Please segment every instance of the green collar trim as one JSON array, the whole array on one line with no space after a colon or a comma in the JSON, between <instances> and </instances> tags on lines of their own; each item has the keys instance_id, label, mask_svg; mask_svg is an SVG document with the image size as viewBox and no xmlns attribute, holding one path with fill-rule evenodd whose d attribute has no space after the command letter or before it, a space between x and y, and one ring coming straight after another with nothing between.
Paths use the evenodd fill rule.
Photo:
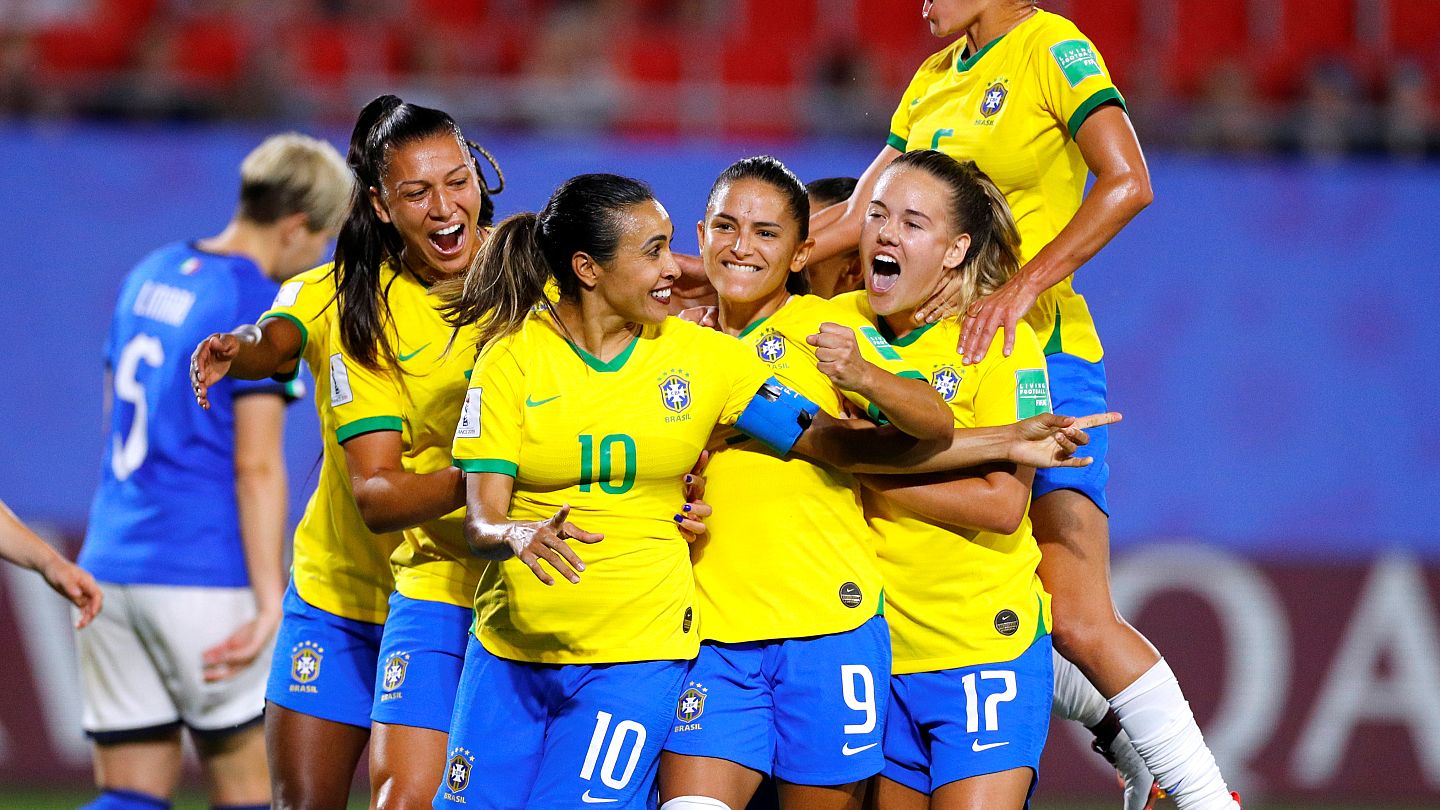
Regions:
<instances>
[{"instance_id":1,"label":"green collar trim","mask_svg":"<svg viewBox=\"0 0 1440 810\"><path fill-rule=\"evenodd\" d=\"M878 328L882 335L892 346L906 347L916 342L919 338L936 325L939 321L926 324L913 330L903 337L897 337L890 328L884 318L877 318Z\"/></svg>"},{"instance_id":2,"label":"green collar trim","mask_svg":"<svg viewBox=\"0 0 1440 810\"><path fill-rule=\"evenodd\" d=\"M738 339L742 339L757 329L772 316L765 316L753 322L743 329L737 336Z\"/></svg>"},{"instance_id":3,"label":"green collar trim","mask_svg":"<svg viewBox=\"0 0 1440 810\"><path fill-rule=\"evenodd\" d=\"M581 360L589 367L598 372L611 372L620 371L633 353L638 343L640 336L636 335L632 340L621 352L608 362L602 361L582 348L572 341L565 337L565 341Z\"/></svg>"},{"instance_id":4,"label":"green collar trim","mask_svg":"<svg viewBox=\"0 0 1440 810\"><path fill-rule=\"evenodd\" d=\"M956 62L956 72L964 72L973 66L990 50L1009 34L1006 33L988 43L973 55L966 57L964 49L957 55ZM970 47L967 41L966 50Z\"/></svg>"}]
</instances>

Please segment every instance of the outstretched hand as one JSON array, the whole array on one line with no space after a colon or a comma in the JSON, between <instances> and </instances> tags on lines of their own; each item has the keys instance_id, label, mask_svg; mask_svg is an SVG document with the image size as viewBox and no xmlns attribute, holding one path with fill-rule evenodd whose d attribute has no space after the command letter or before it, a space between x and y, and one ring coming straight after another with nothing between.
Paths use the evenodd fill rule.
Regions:
<instances>
[{"instance_id":1,"label":"outstretched hand","mask_svg":"<svg viewBox=\"0 0 1440 810\"><path fill-rule=\"evenodd\" d=\"M197 402L202 408L209 409L208 388L225 377L239 352L240 342L234 334L226 333L215 333L207 337L198 344L192 355L190 365L190 377L192 388Z\"/></svg>"},{"instance_id":2,"label":"outstretched hand","mask_svg":"<svg viewBox=\"0 0 1440 810\"><path fill-rule=\"evenodd\" d=\"M546 585L554 585L554 579L541 564L542 560L573 584L579 584L579 573L585 571L585 565L565 541L574 540L588 544L603 541L604 534L586 532L566 521L570 510L569 504L564 504L552 517L544 521L511 524L502 535L516 558L531 569L537 578Z\"/></svg>"},{"instance_id":3,"label":"outstretched hand","mask_svg":"<svg viewBox=\"0 0 1440 810\"><path fill-rule=\"evenodd\" d=\"M1086 429L1117 423L1123 418L1120 413L1110 412L1082 417L1072 417L1046 413L1013 423L1014 437L1009 458L1013 463L1038 468L1065 467L1084 467L1092 463L1093 459L1073 455L1090 441Z\"/></svg>"}]
</instances>

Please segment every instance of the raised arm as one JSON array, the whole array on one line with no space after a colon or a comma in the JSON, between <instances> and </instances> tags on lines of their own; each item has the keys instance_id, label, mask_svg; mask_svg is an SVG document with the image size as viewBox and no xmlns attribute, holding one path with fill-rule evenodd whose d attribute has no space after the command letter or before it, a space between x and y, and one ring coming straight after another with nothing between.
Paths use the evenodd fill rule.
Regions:
<instances>
[{"instance_id":1,"label":"raised arm","mask_svg":"<svg viewBox=\"0 0 1440 810\"><path fill-rule=\"evenodd\" d=\"M376 430L346 439L343 443L353 496L363 521L372 532L381 533L402 530L443 516L465 505L465 474L452 466L421 475L403 469L401 433L396 430Z\"/></svg>"},{"instance_id":2,"label":"raised arm","mask_svg":"<svg viewBox=\"0 0 1440 810\"><path fill-rule=\"evenodd\" d=\"M816 242L809 255L809 262L816 263L855 249L859 242L864 210L871 200L880 175L902 152L887 144L858 179L856 188L848 200L830 206L812 214L810 221L810 235Z\"/></svg>"},{"instance_id":3,"label":"raised arm","mask_svg":"<svg viewBox=\"0 0 1440 810\"><path fill-rule=\"evenodd\" d=\"M258 324L245 324L227 333L215 333L202 340L192 354L190 371L192 387L198 403L204 408L209 409L208 388L227 376L250 380L256 380L293 372L296 368L304 346L305 334L292 319L280 317L267 317Z\"/></svg>"},{"instance_id":4,"label":"raised arm","mask_svg":"<svg viewBox=\"0 0 1440 810\"><path fill-rule=\"evenodd\" d=\"M853 328L833 323L822 323L817 333L807 337L807 342L816 347L817 368L829 378L839 389L857 394L872 405L876 413L883 413L887 420L908 435L922 439L942 440L950 437L953 427L953 417L946 403L923 378L897 376L864 358Z\"/></svg>"}]
</instances>

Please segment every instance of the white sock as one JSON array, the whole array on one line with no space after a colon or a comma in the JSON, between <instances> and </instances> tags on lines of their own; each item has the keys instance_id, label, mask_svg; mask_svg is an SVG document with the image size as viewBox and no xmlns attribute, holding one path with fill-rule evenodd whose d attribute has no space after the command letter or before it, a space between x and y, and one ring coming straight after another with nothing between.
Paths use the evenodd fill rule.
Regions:
<instances>
[{"instance_id":1,"label":"white sock","mask_svg":"<svg viewBox=\"0 0 1440 810\"><path fill-rule=\"evenodd\" d=\"M717 799L703 796L692 796L676 797L662 804L659 810L732 810L727 804Z\"/></svg>"},{"instance_id":2,"label":"white sock","mask_svg":"<svg viewBox=\"0 0 1440 810\"><path fill-rule=\"evenodd\" d=\"M1054 690L1052 700L1052 714L1070 720L1078 722L1089 728L1096 726L1103 720L1110 707L1104 698L1075 665L1057 651L1053 653Z\"/></svg>"},{"instance_id":3,"label":"white sock","mask_svg":"<svg viewBox=\"0 0 1440 810\"><path fill-rule=\"evenodd\" d=\"M1156 779L1181 810L1238 810L1196 723L1174 675L1163 659L1109 701L1122 727Z\"/></svg>"}]
</instances>

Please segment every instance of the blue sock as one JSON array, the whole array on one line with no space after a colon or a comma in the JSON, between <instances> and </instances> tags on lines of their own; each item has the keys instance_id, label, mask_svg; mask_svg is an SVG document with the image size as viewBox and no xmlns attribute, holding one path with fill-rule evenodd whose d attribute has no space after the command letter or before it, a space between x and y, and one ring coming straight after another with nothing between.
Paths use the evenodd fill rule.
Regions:
<instances>
[{"instance_id":1,"label":"blue sock","mask_svg":"<svg viewBox=\"0 0 1440 810\"><path fill-rule=\"evenodd\" d=\"M169 799L153 796L135 791L106 789L96 798L78 810L170 810L171 804Z\"/></svg>"},{"instance_id":2,"label":"blue sock","mask_svg":"<svg viewBox=\"0 0 1440 810\"><path fill-rule=\"evenodd\" d=\"M268 802L267 804L239 805L212 805L211 810L270 810L271 806Z\"/></svg>"}]
</instances>

